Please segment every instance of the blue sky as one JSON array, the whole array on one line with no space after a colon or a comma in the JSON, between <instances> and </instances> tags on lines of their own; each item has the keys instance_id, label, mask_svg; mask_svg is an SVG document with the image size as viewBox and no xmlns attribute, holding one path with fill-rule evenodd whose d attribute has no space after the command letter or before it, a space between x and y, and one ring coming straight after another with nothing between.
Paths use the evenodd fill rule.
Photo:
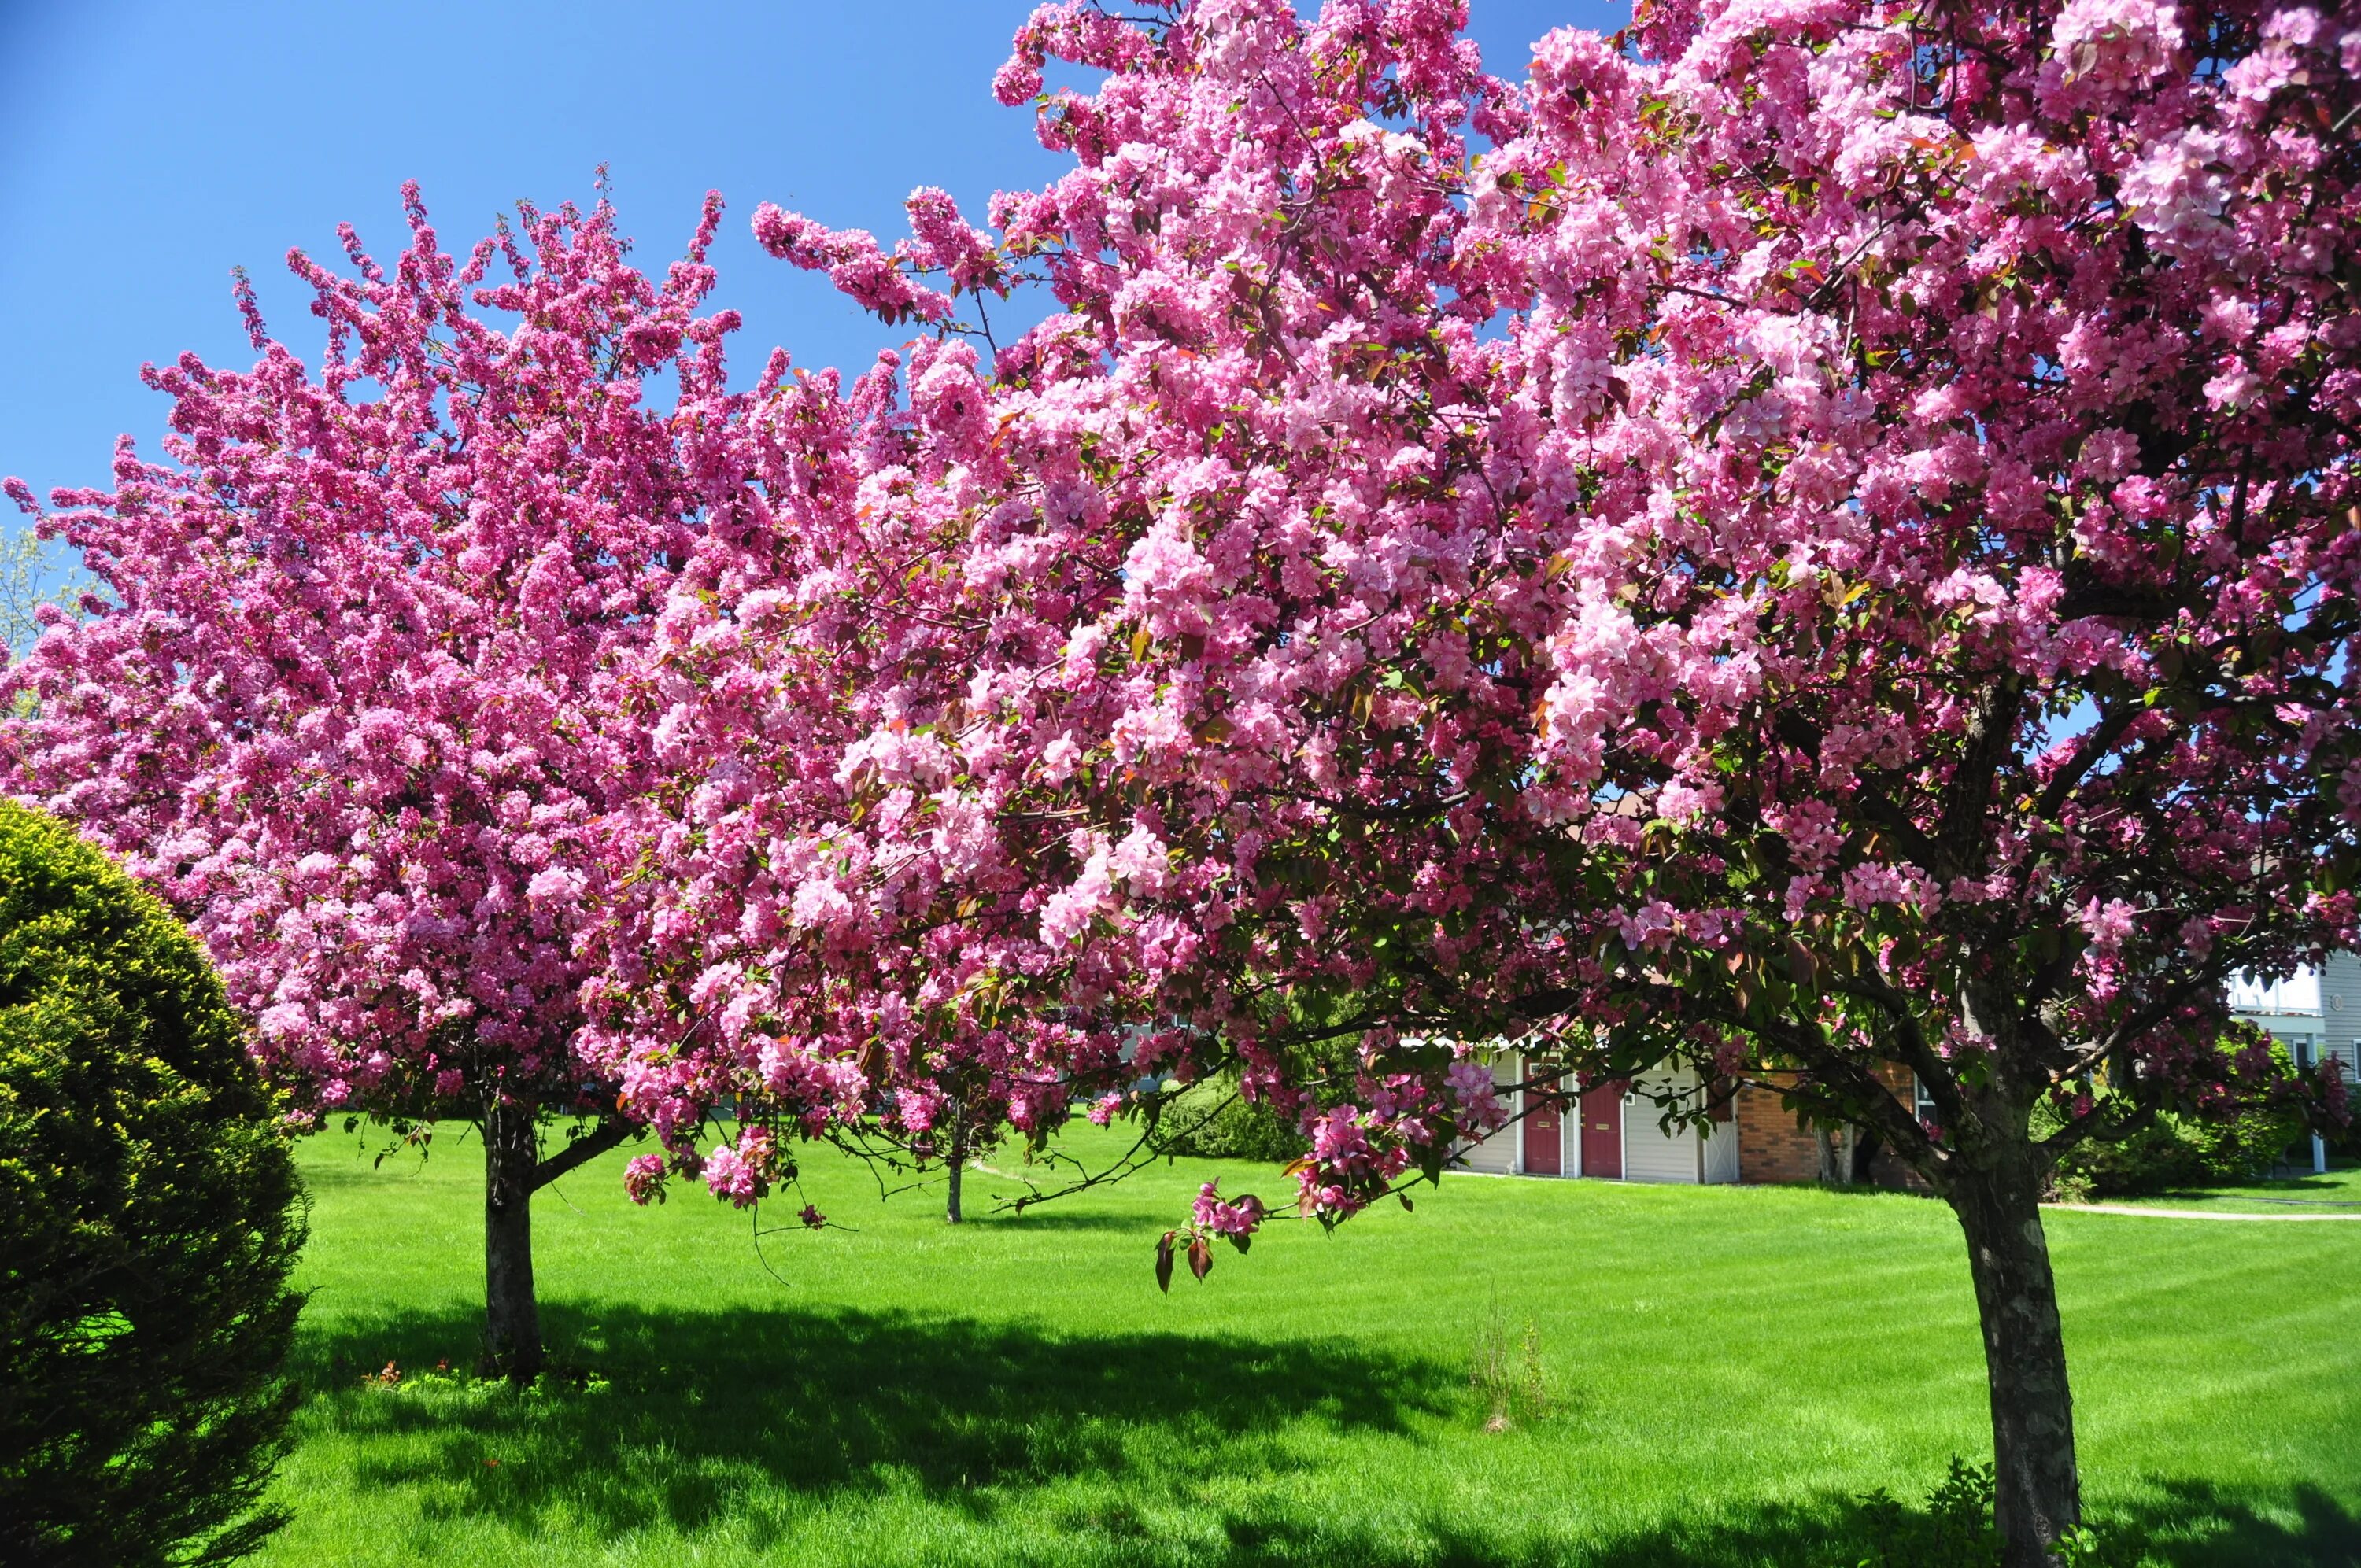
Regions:
<instances>
[{"instance_id":1,"label":"blue sky","mask_svg":"<svg viewBox=\"0 0 2361 1568\"><path fill-rule=\"evenodd\" d=\"M168 410L137 371L188 349L227 365L252 360L227 291L233 265L253 273L273 330L308 359L317 353L316 327L280 258L291 245L339 261L334 225L349 218L379 255L401 245L399 183L418 178L446 248L461 252L514 200L588 200L594 166L609 163L623 223L652 270L680 251L708 187L727 196L720 299L747 318L736 357L750 372L774 343L805 366L862 365L893 338L825 285L759 253L745 225L762 200L897 237L902 197L921 182L944 185L977 220L992 190L1043 182L1060 164L1034 142L1029 114L994 103L988 84L1028 0L908 0L851 5L818 0L477 0L365 5L330 0L0 0L0 471L49 487L104 482L114 436L127 430L152 454ZM1521 76L1530 41L1557 25L1618 26L1630 13L1600 0L1472 0L1472 28L1492 70Z\"/></svg>"}]
</instances>

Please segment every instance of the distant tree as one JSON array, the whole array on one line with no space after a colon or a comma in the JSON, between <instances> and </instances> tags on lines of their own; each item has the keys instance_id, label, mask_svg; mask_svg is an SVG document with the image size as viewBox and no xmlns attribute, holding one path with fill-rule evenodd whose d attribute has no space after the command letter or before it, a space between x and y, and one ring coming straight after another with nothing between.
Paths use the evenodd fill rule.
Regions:
<instances>
[{"instance_id":1,"label":"distant tree","mask_svg":"<svg viewBox=\"0 0 2361 1568\"><path fill-rule=\"evenodd\" d=\"M62 823L0 802L0 1560L27 1568L226 1563L253 1550L282 1519L259 1500L280 1452L294 1394L280 1376L302 1300L286 1283L304 1235L302 1206L282 1119L244 1051L244 1031L199 947L159 903Z\"/></svg>"},{"instance_id":2,"label":"distant tree","mask_svg":"<svg viewBox=\"0 0 2361 1568\"><path fill-rule=\"evenodd\" d=\"M2218 1049L2229 974L2280 972L2355 935L2361 783L2361 487L2356 24L2298 5L2037 0L1963 10L1848 0L1662 0L1620 39L1554 32L1521 89L1482 74L1455 3L1209 0L1123 16L1081 2L1037 11L998 82L1075 166L1047 190L995 197L990 236L923 192L901 247L766 208L756 236L881 313L960 333L959 296L1038 274L1066 311L982 363L963 342L921 343L907 384L865 379L807 582L697 605L642 680L675 692L675 772L653 807L685 853L614 938L648 953L654 984L604 999L601 1049L637 1062L651 1103L727 1087L779 1126L934 1104L944 1053L994 1052L1027 1132L1235 1062L1312 1138L1298 1202L1330 1222L1446 1165L1454 1140L1499 1123L1489 1074L1453 1040L1527 1039L1545 1078L1692 1065L1713 1091L1765 1084L1813 1122L1862 1125L1956 1210L1985 1333L2001 1527L2012 1564L2046 1563L2080 1516L2070 1396L2038 1196L2061 1155L2158 1115L2277 1102L2341 1116L2340 1086ZM1264 1211L1210 1193L1168 1245L1201 1269ZM1095 93L1041 92L1050 56L1106 73ZM1354 1072L1311 1080L1323 1038L1355 1045ZM1915 1074L1932 1117L1885 1085ZM682 1017L729 1020L682 1047Z\"/></svg>"},{"instance_id":3,"label":"distant tree","mask_svg":"<svg viewBox=\"0 0 2361 1568\"><path fill-rule=\"evenodd\" d=\"M45 609L68 620L74 618L87 585L73 576L60 582L53 581L54 566L50 543L35 530L23 529L0 538L0 644L13 654L28 647L42 630Z\"/></svg>"},{"instance_id":4,"label":"distant tree","mask_svg":"<svg viewBox=\"0 0 2361 1568\"><path fill-rule=\"evenodd\" d=\"M166 466L118 448L113 491L60 491L41 526L76 546L109 601L79 624L55 630L0 679L6 790L54 810L121 855L191 921L255 1029L258 1058L306 1119L367 1113L416 1137L452 1116L480 1128L486 1155L487 1357L519 1378L542 1365L528 1215L532 1192L637 1130L615 1112L616 1083L574 1051L587 970L573 943L591 902L628 872L598 826L646 774L653 739L637 723L616 723L619 663L650 631L698 533L735 526L743 508L732 441L743 399L726 389L722 343L735 315L697 313L714 280L704 258L720 206L714 198L686 257L658 284L631 267L610 208L522 213L522 239L504 225L461 266L440 250L414 188L406 190L412 242L388 273L346 228L351 278L290 253L328 328L328 352L316 375L267 334L242 279L238 292L260 360L248 371L218 370L189 356L147 378L174 400ZM582 1136L545 1152L541 1129L550 1116L594 1117ZM675 380L671 407L650 406L643 387Z\"/></svg>"}]
</instances>

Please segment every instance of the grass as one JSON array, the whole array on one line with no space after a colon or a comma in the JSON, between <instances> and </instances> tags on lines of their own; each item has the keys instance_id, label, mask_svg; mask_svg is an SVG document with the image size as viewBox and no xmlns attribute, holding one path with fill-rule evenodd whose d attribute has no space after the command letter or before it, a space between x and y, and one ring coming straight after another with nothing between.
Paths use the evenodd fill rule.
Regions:
<instances>
[{"instance_id":1,"label":"grass","mask_svg":"<svg viewBox=\"0 0 2361 1568\"><path fill-rule=\"evenodd\" d=\"M2324 1173L2198 1190L2174 1190L2154 1195L2097 1199L2092 1201L2115 1205L2170 1208L2265 1214L2345 1213L2361 1215L2361 1167L2340 1167Z\"/></svg>"},{"instance_id":2,"label":"grass","mask_svg":"<svg viewBox=\"0 0 2361 1568\"><path fill-rule=\"evenodd\" d=\"M1205 1176L1276 1194L1271 1168L1190 1161L1011 1219L984 1212L1005 1179L970 1176L970 1224L948 1230L932 1192L881 1201L867 1174L828 1155L810 1160L804 1193L851 1231L799 1232L774 1203L759 1253L749 1218L690 1192L644 1212L621 1199L615 1155L535 1199L540 1292L553 1354L576 1372L525 1394L429 1370L473 1360L480 1314L479 1167L467 1144L373 1168L353 1138L322 1135L303 1151L314 1203L299 1375L311 1391L279 1489L297 1516L263 1559L284 1565L842 1563L1850 1564L1861 1493L1923 1496L1953 1453L1988 1454L1981 1361L1960 1235L1947 1210L1912 1196L1452 1178L1409 1212L1370 1212L1333 1236L1289 1223L1160 1297L1150 1248ZM2064 1294L2089 1502L2154 1541L2158 1561L2190 1565L2361 1562L2361 1225L2222 1225L2060 1213L2048 1220ZM392 1360L405 1372L397 1386L363 1382Z\"/></svg>"}]
</instances>

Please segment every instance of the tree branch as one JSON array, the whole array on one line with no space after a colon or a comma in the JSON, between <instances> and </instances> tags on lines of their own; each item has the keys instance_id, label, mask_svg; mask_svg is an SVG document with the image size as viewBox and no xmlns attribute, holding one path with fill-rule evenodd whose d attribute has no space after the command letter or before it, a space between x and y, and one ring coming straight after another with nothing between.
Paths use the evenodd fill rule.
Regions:
<instances>
[{"instance_id":1,"label":"tree branch","mask_svg":"<svg viewBox=\"0 0 2361 1568\"><path fill-rule=\"evenodd\" d=\"M2054 818L2073 791L2102 760L2143 710L2132 703L2123 702L2107 710L2082 738L2073 757L2061 766L2044 789L2036 806L2036 815L2044 822Z\"/></svg>"},{"instance_id":2,"label":"tree branch","mask_svg":"<svg viewBox=\"0 0 2361 1568\"><path fill-rule=\"evenodd\" d=\"M2013 745L2021 702L2021 684L2013 674L1988 685L1978 701L1969 723L1963 751L1953 772L1936 839L1942 863L1927 867L1949 880L1981 863L1995 779Z\"/></svg>"},{"instance_id":3,"label":"tree branch","mask_svg":"<svg viewBox=\"0 0 2361 1568\"><path fill-rule=\"evenodd\" d=\"M644 1126L618 1116L603 1119L592 1131L572 1139L563 1150L540 1161L534 1168L532 1185L535 1190L562 1177L600 1155L644 1134Z\"/></svg>"}]
</instances>

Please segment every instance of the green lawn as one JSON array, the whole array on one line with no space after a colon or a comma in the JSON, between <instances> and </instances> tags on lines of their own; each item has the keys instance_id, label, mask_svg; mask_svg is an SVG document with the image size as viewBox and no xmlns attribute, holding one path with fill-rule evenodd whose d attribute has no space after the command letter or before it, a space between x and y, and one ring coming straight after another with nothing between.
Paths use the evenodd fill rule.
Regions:
<instances>
[{"instance_id":1,"label":"green lawn","mask_svg":"<svg viewBox=\"0 0 2361 1568\"><path fill-rule=\"evenodd\" d=\"M2254 1182L2206 1190L2176 1190L2152 1196L2100 1199L2093 1201L2109 1204L2269 1214L2361 1214L2361 1168L2349 1167L2279 1180Z\"/></svg>"},{"instance_id":2,"label":"green lawn","mask_svg":"<svg viewBox=\"0 0 2361 1568\"><path fill-rule=\"evenodd\" d=\"M748 1217L690 1192L644 1212L623 1201L614 1156L535 1199L539 1281L554 1354L588 1376L530 1394L418 1374L473 1359L480 1308L479 1169L467 1143L373 1170L353 1137L320 1136L303 1151L314 1202L300 1373L310 1393L280 1490L297 1516L265 1558L275 1564L1123 1563L1850 1563L1851 1499L1873 1486L1920 1497L1954 1453L1987 1454L1981 1365L1960 1241L1948 1210L1911 1196L1451 1178L1416 1209L1368 1213L1333 1236L1290 1222L1163 1298L1151 1279L1151 1245L1205 1175L1276 1193L1270 1168L1190 1162L1027 1214L945 1228L931 1192L882 1201L865 1172L825 1156L806 1177L807 1194L853 1232L802 1233L776 1203L759 1254ZM2354 1563L2361 1543L2361 1226L2213 1224L2064 1213L2048 1222L2063 1284L2089 1499L2179 1563ZM1532 1325L1549 1406L1499 1431L1468 1375L1473 1348L1494 1322L1519 1342ZM971 1177L971 1213L1010 1181ZM409 1376L393 1389L363 1383L391 1359Z\"/></svg>"}]
</instances>

